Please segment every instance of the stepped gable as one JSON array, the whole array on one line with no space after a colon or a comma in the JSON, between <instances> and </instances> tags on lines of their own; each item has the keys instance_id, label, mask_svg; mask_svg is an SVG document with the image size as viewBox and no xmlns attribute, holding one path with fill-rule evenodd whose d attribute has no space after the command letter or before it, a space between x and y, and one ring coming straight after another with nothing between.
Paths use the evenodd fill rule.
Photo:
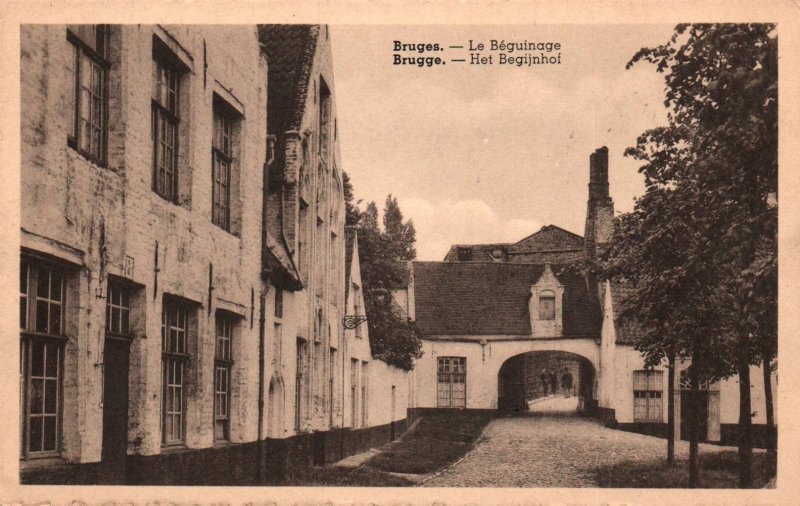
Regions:
<instances>
[{"instance_id":1,"label":"stepped gable","mask_svg":"<svg viewBox=\"0 0 800 506\"><path fill-rule=\"evenodd\" d=\"M535 284L544 271L544 264L457 262L413 262L416 306L416 323L425 336L522 336L531 334L531 326L528 306L531 286ZM600 306L596 297L592 297L587 281L581 276L567 272L557 265L550 265L557 278L565 287L562 316L564 337L599 337L601 324Z\"/></svg>"}]
</instances>

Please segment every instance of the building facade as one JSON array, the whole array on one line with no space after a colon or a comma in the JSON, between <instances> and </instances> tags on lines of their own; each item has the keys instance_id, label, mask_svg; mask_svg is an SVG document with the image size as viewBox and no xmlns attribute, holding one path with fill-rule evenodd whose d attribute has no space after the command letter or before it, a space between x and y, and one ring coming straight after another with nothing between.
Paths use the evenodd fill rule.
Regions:
<instances>
[{"instance_id":1,"label":"building facade","mask_svg":"<svg viewBox=\"0 0 800 506\"><path fill-rule=\"evenodd\" d=\"M25 483L251 484L279 482L286 469L334 460L376 441L357 434L369 421L347 419L350 356L345 356L345 246L344 207L329 34L325 26L25 25L21 32L22 122L20 308L20 478ZM368 341L365 355L359 350L359 389L382 386L371 371ZM374 397L366 389L360 396L366 414ZM397 421L405 418L404 400L398 400Z\"/></svg>"},{"instance_id":2,"label":"building facade","mask_svg":"<svg viewBox=\"0 0 800 506\"><path fill-rule=\"evenodd\" d=\"M123 462L126 455L149 456L257 439L256 393L258 310L253 301L261 289L262 176L265 163L267 68L254 28L168 26L28 25L21 32L22 134L22 200L20 292L21 392L21 465L23 476L51 463Z\"/></svg>"},{"instance_id":3,"label":"building facade","mask_svg":"<svg viewBox=\"0 0 800 506\"><path fill-rule=\"evenodd\" d=\"M412 279L406 294L414 309L417 324L423 333L423 357L416 363L415 409L455 408L517 412L536 411L536 399L564 391L564 377L569 376L579 411L601 417L610 425L649 434L666 435L667 412L667 365L646 371L643 358L633 347L638 326L617 321L613 308L629 293L624 284L596 281L577 273L570 265L603 251L613 232L613 203L608 190L608 148L602 147L590 156L589 192L584 238L551 224L514 244L453 245L442 262L412 262ZM736 376L703 387L703 441L734 444L737 438L738 406L738 381ZM751 376L754 432L760 444L766 444L765 405L762 368L753 366ZM691 359L677 363L675 397L677 437L688 437L686 426L688 375ZM777 375L773 373L773 390L777 390Z\"/></svg>"},{"instance_id":4,"label":"building facade","mask_svg":"<svg viewBox=\"0 0 800 506\"><path fill-rule=\"evenodd\" d=\"M383 397L371 394L382 388L387 365L371 358L366 322L346 330L345 316L364 316L363 289L361 285L355 231L344 229L345 210L330 35L327 25L261 25L258 31L269 60L269 135L274 147L270 165L267 204L267 226L271 257L283 259L283 269L276 264L271 282L282 301L282 316L274 325L276 341L282 343L280 366L274 367L269 387L270 411L275 418L269 437L279 440L288 459L323 464L387 440L390 423L405 420L405 398L397 391L397 415L390 420L374 413Z\"/></svg>"}]
</instances>

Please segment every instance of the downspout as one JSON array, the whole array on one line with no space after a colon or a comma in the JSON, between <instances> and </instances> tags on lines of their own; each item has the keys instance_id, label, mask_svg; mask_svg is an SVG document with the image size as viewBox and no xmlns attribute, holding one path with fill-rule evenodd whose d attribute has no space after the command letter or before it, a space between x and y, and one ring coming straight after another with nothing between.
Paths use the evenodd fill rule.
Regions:
<instances>
[{"instance_id":1,"label":"downspout","mask_svg":"<svg viewBox=\"0 0 800 506\"><path fill-rule=\"evenodd\" d=\"M265 263L266 259L267 237L267 215L268 179L269 169L274 159L274 136L267 135L266 158L263 168L262 197L262 256L261 260L262 280L262 288L260 292L259 309L260 313L259 320L259 352L258 365L259 369L258 382L258 417L257 438L259 446L259 469L258 482L262 482L266 475L266 451L264 446L261 442L264 437L264 400L265 394L264 390L265 372L265 310L266 298L269 288L269 278Z\"/></svg>"},{"instance_id":2,"label":"downspout","mask_svg":"<svg viewBox=\"0 0 800 506\"><path fill-rule=\"evenodd\" d=\"M260 442L263 438L264 415L263 411L265 395L264 391L265 369L265 306L266 298L269 288L269 279L265 263L267 245L268 177L270 167L274 161L274 155L275 137L268 134L266 148L266 159L263 167L262 200L262 279L263 286L260 294L259 341L259 375L258 398L258 438Z\"/></svg>"},{"instance_id":3,"label":"downspout","mask_svg":"<svg viewBox=\"0 0 800 506\"><path fill-rule=\"evenodd\" d=\"M264 414L265 394L264 390L265 374L265 309L266 299L269 289L269 279L265 279L265 288L261 289L260 300L259 335L259 377L258 400L258 441L263 440L264 428Z\"/></svg>"}]
</instances>

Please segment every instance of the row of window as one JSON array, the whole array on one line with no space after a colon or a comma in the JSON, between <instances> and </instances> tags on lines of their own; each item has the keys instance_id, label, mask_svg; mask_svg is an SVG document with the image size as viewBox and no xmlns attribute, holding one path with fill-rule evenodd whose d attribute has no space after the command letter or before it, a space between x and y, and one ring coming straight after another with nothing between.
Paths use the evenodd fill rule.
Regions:
<instances>
[{"instance_id":1,"label":"row of window","mask_svg":"<svg viewBox=\"0 0 800 506\"><path fill-rule=\"evenodd\" d=\"M21 331L20 378L21 447L23 458L56 456L60 449L64 375L64 351L67 340L65 329L65 310L68 271L54 264L22 258L20 275L20 327ZM197 305L166 294L163 299L161 332L162 346L162 443L167 446L185 443L188 375L193 359L193 347L197 337L192 320L196 317ZM214 412L214 436L216 440L228 440L230 436L231 386L234 362L233 343L240 316L220 310L215 313ZM132 338L132 303L136 289L127 284L109 279L106 296L105 332L108 336ZM276 302L276 314L282 313L281 302Z\"/></svg>"},{"instance_id":2,"label":"row of window","mask_svg":"<svg viewBox=\"0 0 800 506\"><path fill-rule=\"evenodd\" d=\"M663 422L662 402L663 382L663 371L634 371L633 379L634 383L634 422ZM443 407L466 408L466 357L437 357L437 407Z\"/></svg>"},{"instance_id":3,"label":"row of window","mask_svg":"<svg viewBox=\"0 0 800 506\"><path fill-rule=\"evenodd\" d=\"M111 68L109 45L111 29L108 25L71 25L66 33L73 50L72 78L73 84L70 131L67 144L100 166L107 163L109 128L109 72ZM153 43L151 110L152 173L152 190L166 200L178 203L180 193L181 173L179 141L182 133L181 112L188 109L182 102L181 92L189 73L184 64L164 43L154 36ZM241 115L216 93L213 101L211 158L212 162L212 222L227 231L231 231L231 189L238 167L236 156Z\"/></svg>"}]
</instances>

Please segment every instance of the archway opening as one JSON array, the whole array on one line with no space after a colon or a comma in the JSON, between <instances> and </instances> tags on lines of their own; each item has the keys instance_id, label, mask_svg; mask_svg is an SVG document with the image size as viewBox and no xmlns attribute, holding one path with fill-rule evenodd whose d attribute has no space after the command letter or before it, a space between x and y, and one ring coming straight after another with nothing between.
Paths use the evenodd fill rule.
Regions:
<instances>
[{"instance_id":1,"label":"archway opening","mask_svg":"<svg viewBox=\"0 0 800 506\"><path fill-rule=\"evenodd\" d=\"M583 413L589 409L594 396L595 382L595 368L589 360L578 354L560 351L533 351L514 356L505 361L498 372L498 411L507 415L539 414L546 415L569 415Z\"/></svg>"}]
</instances>

